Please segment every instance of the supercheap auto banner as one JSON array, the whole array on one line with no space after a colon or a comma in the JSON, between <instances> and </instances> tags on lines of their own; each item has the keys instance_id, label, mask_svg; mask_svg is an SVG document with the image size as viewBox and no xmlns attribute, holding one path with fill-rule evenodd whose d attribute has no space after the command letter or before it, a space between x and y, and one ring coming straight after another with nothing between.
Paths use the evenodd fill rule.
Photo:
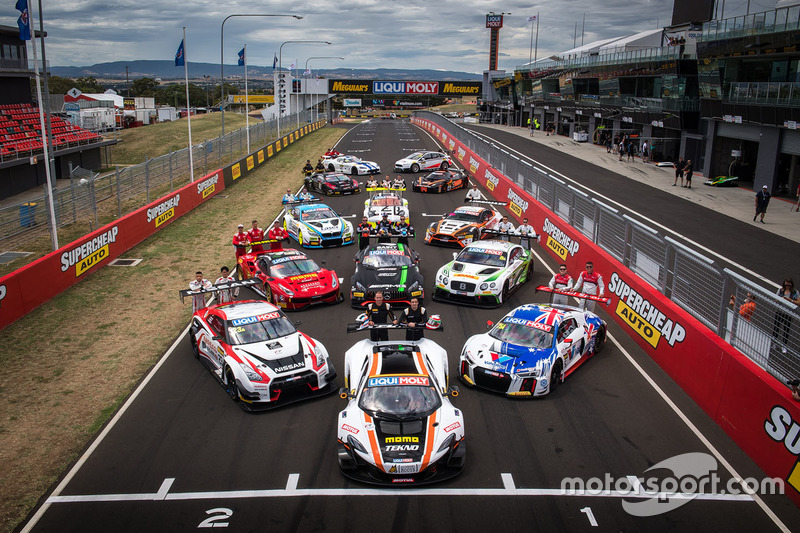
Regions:
<instances>
[{"instance_id":1,"label":"supercheap auto banner","mask_svg":"<svg viewBox=\"0 0 800 533\"><path fill-rule=\"evenodd\" d=\"M508 202L508 210L518 222L525 216L540 235L539 246L559 263L566 263L574 278L583 270L586 261L592 261L596 271L603 276L611 303L602 309L612 319L691 396L698 405L770 476L783 478L786 483L786 492L800 505L800 404L791 400L790 390L730 345L711 332L700 322L641 279L597 245L538 202L514 182L493 168L447 132L431 122L415 118L411 121L434 135L454 156L476 181L498 201Z\"/></svg>"},{"instance_id":2,"label":"supercheap auto banner","mask_svg":"<svg viewBox=\"0 0 800 533\"><path fill-rule=\"evenodd\" d=\"M4 328L73 285L84 279L147 238L225 189L222 171L217 170L63 247L0 279L0 329Z\"/></svg>"}]
</instances>

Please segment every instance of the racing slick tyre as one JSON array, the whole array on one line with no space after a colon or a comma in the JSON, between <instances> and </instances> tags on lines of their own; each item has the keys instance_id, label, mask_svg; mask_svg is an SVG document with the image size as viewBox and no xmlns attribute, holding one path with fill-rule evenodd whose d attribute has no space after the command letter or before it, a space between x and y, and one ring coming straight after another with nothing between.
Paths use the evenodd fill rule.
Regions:
<instances>
[{"instance_id":1,"label":"racing slick tyre","mask_svg":"<svg viewBox=\"0 0 800 533\"><path fill-rule=\"evenodd\" d=\"M508 279L504 284L503 287L501 294L500 303L506 303L510 294L509 283Z\"/></svg>"},{"instance_id":2,"label":"racing slick tyre","mask_svg":"<svg viewBox=\"0 0 800 533\"><path fill-rule=\"evenodd\" d=\"M448 182L446 188L448 192L452 190L453 189L452 184L452 182Z\"/></svg>"},{"instance_id":3,"label":"racing slick tyre","mask_svg":"<svg viewBox=\"0 0 800 533\"><path fill-rule=\"evenodd\" d=\"M328 171L330 172L334 172L335 170L334 166L332 164L328 166Z\"/></svg>"},{"instance_id":4,"label":"racing slick tyre","mask_svg":"<svg viewBox=\"0 0 800 533\"><path fill-rule=\"evenodd\" d=\"M561 383L562 379L562 372L563 364L560 358L554 364L550 376L550 383L549 394L552 394L558 387Z\"/></svg>"},{"instance_id":5,"label":"racing slick tyre","mask_svg":"<svg viewBox=\"0 0 800 533\"><path fill-rule=\"evenodd\" d=\"M271 288L268 283L264 283L264 295L267 302L272 303L272 293Z\"/></svg>"},{"instance_id":6,"label":"racing slick tyre","mask_svg":"<svg viewBox=\"0 0 800 533\"><path fill-rule=\"evenodd\" d=\"M192 350L194 357L199 359L199 350L197 344L197 343L194 332L190 330L188 337Z\"/></svg>"},{"instance_id":7,"label":"racing slick tyre","mask_svg":"<svg viewBox=\"0 0 800 533\"><path fill-rule=\"evenodd\" d=\"M343 444L339 442L338 447L338 461L340 469L346 471L350 471L354 470L358 467L355 462L349 454Z\"/></svg>"},{"instance_id":8,"label":"racing slick tyre","mask_svg":"<svg viewBox=\"0 0 800 533\"><path fill-rule=\"evenodd\" d=\"M415 173L419 172L420 168L418 164L414 163L410 168L411 172Z\"/></svg>"},{"instance_id":9,"label":"racing slick tyre","mask_svg":"<svg viewBox=\"0 0 800 533\"><path fill-rule=\"evenodd\" d=\"M353 176L357 176L358 174L358 170L355 166L351 168L351 175Z\"/></svg>"},{"instance_id":10,"label":"racing slick tyre","mask_svg":"<svg viewBox=\"0 0 800 533\"><path fill-rule=\"evenodd\" d=\"M440 166L440 170L445 171L449 168L449 164L447 162L443 162Z\"/></svg>"},{"instance_id":11,"label":"racing slick tyre","mask_svg":"<svg viewBox=\"0 0 800 533\"><path fill-rule=\"evenodd\" d=\"M605 344L606 336L606 327L601 327L597 333L595 341L594 350L594 355L602 351Z\"/></svg>"},{"instance_id":12,"label":"racing slick tyre","mask_svg":"<svg viewBox=\"0 0 800 533\"><path fill-rule=\"evenodd\" d=\"M236 381L235 377L232 371L229 367L226 367L225 373L226 379L226 389L229 395L233 401L238 403L240 398L240 394Z\"/></svg>"},{"instance_id":13,"label":"racing slick tyre","mask_svg":"<svg viewBox=\"0 0 800 533\"><path fill-rule=\"evenodd\" d=\"M534 273L534 267L533 260L531 260L527 268L526 275L526 282L531 281Z\"/></svg>"}]
</instances>

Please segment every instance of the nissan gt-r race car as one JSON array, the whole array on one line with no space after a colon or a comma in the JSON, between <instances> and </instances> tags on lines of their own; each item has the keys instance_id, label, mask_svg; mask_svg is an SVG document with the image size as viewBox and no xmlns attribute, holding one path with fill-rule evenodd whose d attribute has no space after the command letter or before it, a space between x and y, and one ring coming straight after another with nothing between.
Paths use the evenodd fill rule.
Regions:
<instances>
[{"instance_id":1,"label":"nissan gt-r race car","mask_svg":"<svg viewBox=\"0 0 800 533\"><path fill-rule=\"evenodd\" d=\"M408 204L408 200L401 196L405 189L372 188L368 190L370 194L370 198L364 202L365 207L363 216L367 218L369 222L373 227L382 220L383 215L387 215L388 220L394 224L403 221L410 223L410 214Z\"/></svg>"},{"instance_id":2,"label":"nissan gt-r race car","mask_svg":"<svg viewBox=\"0 0 800 533\"><path fill-rule=\"evenodd\" d=\"M420 171L446 170L454 164L449 155L441 152L427 151L419 151L411 154L397 161L394 167L394 172L411 172L416 173Z\"/></svg>"},{"instance_id":3,"label":"nissan gt-r race car","mask_svg":"<svg viewBox=\"0 0 800 533\"><path fill-rule=\"evenodd\" d=\"M360 158L348 155L342 155L334 158L325 159L323 162L329 172L337 172L346 174L357 175L377 174L381 172L378 164L374 162L361 160Z\"/></svg>"},{"instance_id":4,"label":"nissan gt-r race car","mask_svg":"<svg viewBox=\"0 0 800 533\"><path fill-rule=\"evenodd\" d=\"M536 304L528 304L515 309L495 324L489 332L472 336L466 342L460 357L460 378L467 384L512 396L542 396L554 391L561 382L587 360L600 351L606 339L606 323L593 313L568 306Z\"/></svg>"},{"instance_id":5,"label":"nissan gt-r race car","mask_svg":"<svg viewBox=\"0 0 800 533\"><path fill-rule=\"evenodd\" d=\"M502 220L502 215L492 208L475 205L458 207L454 212L446 215L440 220L431 224L426 231L425 243L442 245L463 247L481 238L483 229L494 229Z\"/></svg>"},{"instance_id":6,"label":"nissan gt-r race car","mask_svg":"<svg viewBox=\"0 0 800 533\"><path fill-rule=\"evenodd\" d=\"M418 177L412 184L412 190L416 192L431 192L440 193L467 187L469 183L469 177L463 172L454 168L455 170L437 171Z\"/></svg>"},{"instance_id":7,"label":"nissan gt-r race car","mask_svg":"<svg viewBox=\"0 0 800 533\"><path fill-rule=\"evenodd\" d=\"M305 187L310 192L315 190L329 196L355 194L360 193L360 183L355 179L340 173L330 172L318 172L306 177L305 180Z\"/></svg>"},{"instance_id":8,"label":"nissan gt-r race car","mask_svg":"<svg viewBox=\"0 0 800 533\"><path fill-rule=\"evenodd\" d=\"M264 301L247 300L206 307L194 313L190 329L189 338L194 353L224 387L232 399L245 410L251 411L265 409L311 397L323 395L335 391L336 372L323 345L305 334L297 331L292 323L278 307Z\"/></svg>"},{"instance_id":9,"label":"nissan gt-r race car","mask_svg":"<svg viewBox=\"0 0 800 533\"><path fill-rule=\"evenodd\" d=\"M355 242L352 224L342 218L327 205L318 203L305 204L301 203L289 203L284 207L284 227L292 238L297 240L301 246L309 248L324 248L351 244Z\"/></svg>"},{"instance_id":10,"label":"nissan gt-r race car","mask_svg":"<svg viewBox=\"0 0 800 533\"><path fill-rule=\"evenodd\" d=\"M351 279L351 306L359 307L366 302L373 301L375 292L383 291L384 299L393 305L410 305L410 298L416 297L422 300L424 296L424 279L419 270L419 254L404 244L396 243L379 243L370 245L356 253L356 270Z\"/></svg>"},{"instance_id":11,"label":"nissan gt-r race car","mask_svg":"<svg viewBox=\"0 0 800 533\"><path fill-rule=\"evenodd\" d=\"M507 300L510 294L518 289L524 283L532 278L534 266L532 253L521 246L510 242L490 240L483 240L468 245L455 256L453 261L441 267L437 273L434 289L433 299L439 301L447 301L485 306L498 306Z\"/></svg>"},{"instance_id":12,"label":"nissan gt-r race car","mask_svg":"<svg viewBox=\"0 0 800 533\"><path fill-rule=\"evenodd\" d=\"M449 387L447 355L443 348L431 340L423 338L417 341L359 341L345 353L345 386L339 394L348 400L347 407L339 414L337 427L338 459L341 472L350 479L375 485L420 485L452 478L463 470L465 455L463 414L450 403L449 396L457 397L457 390Z\"/></svg>"},{"instance_id":13,"label":"nissan gt-r race car","mask_svg":"<svg viewBox=\"0 0 800 533\"><path fill-rule=\"evenodd\" d=\"M263 283L252 288L268 301L284 309L291 310L303 309L309 306L323 303L334 304L343 301L339 278L333 270L323 269L303 253L293 249L278 249L245 254L239 258L239 264L244 278L258 278Z\"/></svg>"}]
</instances>

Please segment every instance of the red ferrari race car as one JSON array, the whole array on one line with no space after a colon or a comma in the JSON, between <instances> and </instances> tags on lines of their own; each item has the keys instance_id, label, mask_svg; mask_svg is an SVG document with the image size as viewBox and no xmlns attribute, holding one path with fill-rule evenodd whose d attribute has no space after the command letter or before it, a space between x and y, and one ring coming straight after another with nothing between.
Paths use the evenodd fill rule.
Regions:
<instances>
[{"instance_id":1,"label":"red ferrari race car","mask_svg":"<svg viewBox=\"0 0 800 533\"><path fill-rule=\"evenodd\" d=\"M286 310L298 310L313 305L324 303L334 304L342 301L343 297L340 285L341 281L333 270L323 269L303 253L294 249L279 249L245 254L238 260L243 278L259 278L264 284L251 287L270 302Z\"/></svg>"}]
</instances>

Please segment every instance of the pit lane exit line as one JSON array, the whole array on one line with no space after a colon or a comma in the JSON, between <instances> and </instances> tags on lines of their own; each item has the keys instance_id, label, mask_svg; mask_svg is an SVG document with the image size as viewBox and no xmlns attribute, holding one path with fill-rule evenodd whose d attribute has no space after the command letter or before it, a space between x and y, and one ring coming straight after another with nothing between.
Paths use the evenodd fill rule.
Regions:
<instances>
[{"instance_id":1,"label":"pit lane exit line","mask_svg":"<svg viewBox=\"0 0 800 533\"><path fill-rule=\"evenodd\" d=\"M312 496L324 497L337 496L389 496L404 495L427 496L491 496L586 497L648 499L658 498L660 499L685 500L754 502L753 498L745 493L740 495L717 493L704 493L690 494L655 492L644 491L640 486L638 491L621 491L611 490L584 492L567 489L551 489L517 488L510 473L501 473L504 488L467 488L463 489L409 488L297 489L300 473L289 474L285 489L241 490L168 493L175 478L166 478L157 493L104 494L84 495L52 496L46 500L48 504L147 501L181 501L225 499L303 497Z\"/></svg>"}]
</instances>

